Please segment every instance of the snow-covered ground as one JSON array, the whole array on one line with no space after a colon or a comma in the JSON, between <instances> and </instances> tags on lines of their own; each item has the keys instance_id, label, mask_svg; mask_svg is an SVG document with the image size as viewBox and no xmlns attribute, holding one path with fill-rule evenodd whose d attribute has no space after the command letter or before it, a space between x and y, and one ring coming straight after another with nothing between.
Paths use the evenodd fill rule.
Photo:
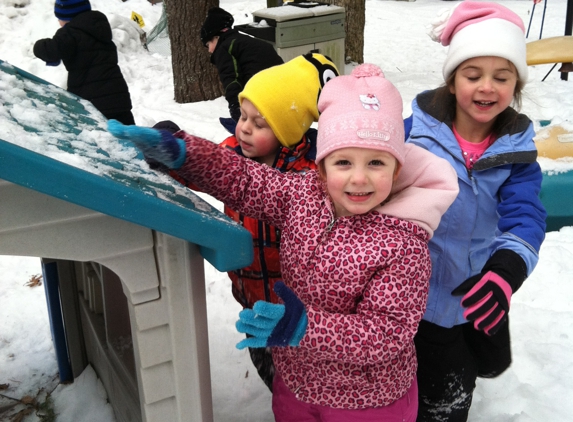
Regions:
<instances>
[{"instance_id":1,"label":"snow-covered ground","mask_svg":"<svg viewBox=\"0 0 573 422\"><path fill-rule=\"evenodd\" d=\"M511 318L514 358L512 367L498 379L479 381L470 415L471 422L530 422L535 421L568 422L573 414L573 300L573 226L549 233L542 248L539 265L512 301ZM193 104L174 103L170 57L145 51L140 45L137 33L128 21L133 10L141 15L146 23L144 30L149 32L161 15L161 3L153 5L148 0L92 0L92 8L104 12L111 21L119 51L120 65L130 89L137 125L150 125L168 118L194 134L219 142L228 135L217 119L228 114L224 98ZM19 399L27 395L35 396L41 388L51 389L57 382L57 367L52 346L43 287L26 286L32 276L41 273L39 258L0 257L0 394ZM410 114L410 102L418 92L442 84L441 68L446 50L426 36L428 25L441 8L452 7L456 2L437 0L396 1L392 0L367 0L364 59L383 68L387 77L398 87L404 98L404 117ZM233 329L240 307L231 296L229 278L206 263L214 412L216 422L273 421L269 392L258 378L245 350L239 351L233 346L243 337ZM66 74L64 67L48 67L32 55L34 40L52 36L58 28L51 1L0 0L0 59L65 88ZM563 82L555 70L543 83L541 81L552 65L530 67L530 82L526 87L522 110L540 127L541 119L571 129L573 125L573 81ZM59 422L113 422L112 412L94 372L88 368L72 385L59 385L52 394ZM551 0L546 9L543 37L564 35L566 0ZM253 11L266 7L265 0L221 0L219 5L235 15L235 24L251 23ZM504 0L503 4L520 14L527 28L533 6L532 0ZM534 11L529 40L536 40L539 36L543 7L542 2ZM573 166L569 160L560 161L539 160L545 171L569 169ZM31 413L23 421L34 422L41 420ZM221 209L221 204L210 198L204 198Z\"/></svg>"}]
</instances>

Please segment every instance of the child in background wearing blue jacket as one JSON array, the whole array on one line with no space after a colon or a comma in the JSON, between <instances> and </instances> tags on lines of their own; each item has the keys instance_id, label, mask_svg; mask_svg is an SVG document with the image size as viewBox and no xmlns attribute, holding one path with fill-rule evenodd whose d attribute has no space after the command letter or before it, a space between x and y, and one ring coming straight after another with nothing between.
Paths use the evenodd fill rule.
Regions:
<instances>
[{"instance_id":1,"label":"child in background wearing blue jacket","mask_svg":"<svg viewBox=\"0 0 573 422\"><path fill-rule=\"evenodd\" d=\"M409 142L419 145L449 161L458 174L459 195L443 217L429 245L433 265L427 309L415 339L418 359L419 409L417 421L467 421L477 377L489 378L498 376L510 366L511 356L508 317L511 298L537 264L539 250L545 235L545 211L538 196L541 188L542 173L536 161L537 153L533 140L534 130L530 120L509 106L513 103L520 105L521 91L527 79L526 51L523 22L514 12L498 4L465 0L434 25L431 37L449 48L443 68L445 83L442 87L419 94L413 102Z\"/></svg>"}]
</instances>

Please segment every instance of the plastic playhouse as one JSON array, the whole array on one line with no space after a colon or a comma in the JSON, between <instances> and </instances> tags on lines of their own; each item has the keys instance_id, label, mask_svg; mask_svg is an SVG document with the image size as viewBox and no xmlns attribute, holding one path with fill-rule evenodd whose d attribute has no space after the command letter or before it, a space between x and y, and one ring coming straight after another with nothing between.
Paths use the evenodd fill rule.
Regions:
<instances>
[{"instance_id":1,"label":"plastic playhouse","mask_svg":"<svg viewBox=\"0 0 573 422\"><path fill-rule=\"evenodd\" d=\"M221 272L242 267L252 262L252 239L250 233L167 176L150 170L134 148L115 139L106 131L106 120L90 103L0 60L0 80L9 88L0 91L0 254L42 257L50 320L60 377L64 381L72 381L91 363L104 385L118 421L213 421L204 273L204 258Z\"/></svg>"}]
</instances>

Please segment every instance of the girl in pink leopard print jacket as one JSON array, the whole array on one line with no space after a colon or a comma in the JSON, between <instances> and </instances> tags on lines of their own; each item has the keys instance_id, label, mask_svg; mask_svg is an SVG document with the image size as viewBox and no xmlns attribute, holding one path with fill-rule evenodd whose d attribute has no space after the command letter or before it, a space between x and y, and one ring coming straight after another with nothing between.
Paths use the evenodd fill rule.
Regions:
<instances>
[{"instance_id":1,"label":"girl in pink leopard print jacket","mask_svg":"<svg viewBox=\"0 0 573 422\"><path fill-rule=\"evenodd\" d=\"M355 68L351 75L334 78L325 85L318 104L320 112L316 161L320 169L306 174L282 173L220 148L215 144L182 132L145 137L132 126L110 131L135 143L146 155L163 162L233 209L279 227L282 231L281 264L284 283L277 283L275 290L285 304L276 304L260 301L251 309L242 310L237 329L252 336L238 343L237 348L271 346L277 371L273 386L273 411L277 421L415 421L417 412L416 359L413 338L425 310L431 264L427 243L443 214L456 197L458 188L456 175L447 162L416 146L404 144L401 96L377 66L365 64Z\"/></svg>"}]
</instances>

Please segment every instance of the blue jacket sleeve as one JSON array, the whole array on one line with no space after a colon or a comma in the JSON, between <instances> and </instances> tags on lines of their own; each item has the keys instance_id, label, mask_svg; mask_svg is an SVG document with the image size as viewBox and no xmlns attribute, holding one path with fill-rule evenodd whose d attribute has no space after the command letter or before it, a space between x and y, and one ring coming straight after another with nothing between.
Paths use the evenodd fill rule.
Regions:
<instances>
[{"instance_id":1,"label":"blue jacket sleeve","mask_svg":"<svg viewBox=\"0 0 573 422\"><path fill-rule=\"evenodd\" d=\"M410 132L412 128L413 120L413 114L405 119L404 120L405 140L406 140L409 138Z\"/></svg>"},{"instance_id":2,"label":"blue jacket sleeve","mask_svg":"<svg viewBox=\"0 0 573 422\"><path fill-rule=\"evenodd\" d=\"M496 249L506 248L505 241L515 244L516 237L521 246L516 247L506 247L518 253L526 260L529 275L538 261L538 253L545 236L546 222L546 211L540 200L539 195L541 189L542 173L538 163L530 163L513 165L510 176L500 188L500 202L498 208L500 219L497 225L501 235L497 242Z\"/></svg>"}]
</instances>

